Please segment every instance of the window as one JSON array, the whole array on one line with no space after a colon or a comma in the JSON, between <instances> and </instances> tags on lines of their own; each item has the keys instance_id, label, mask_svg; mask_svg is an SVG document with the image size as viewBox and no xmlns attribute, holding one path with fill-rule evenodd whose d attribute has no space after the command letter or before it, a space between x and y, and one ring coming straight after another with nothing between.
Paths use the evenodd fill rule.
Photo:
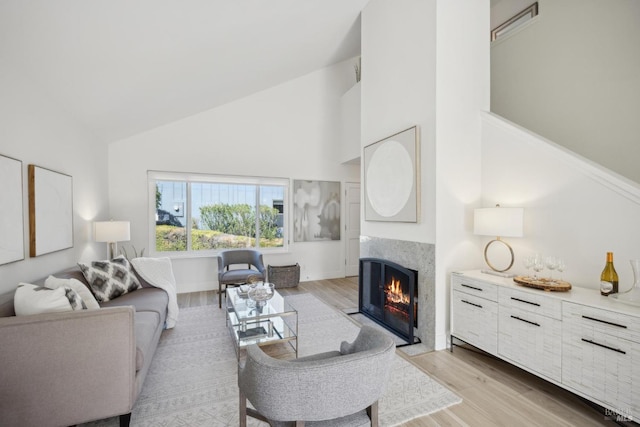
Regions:
<instances>
[{"instance_id":1,"label":"window","mask_svg":"<svg viewBox=\"0 0 640 427\"><path fill-rule=\"evenodd\" d=\"M264 250L286 248L287 221L288 179L172 173L155 171L148 173L149 190L149 200L155 200L155 204L150 202L150 226L151 246L159 253L180 253L205 254L224 249L252 247Z\"/></svg>"},{"instance_id":2,"label":"window","mask_svg":"<svg viewBox=\"0 0 640 427\"><path fill-rule=\"evenodd\" d=\"M505 36L531 20L538 15L538 2L535 2L491 31L491 42L495 41Z\"/></svg>"}]
</instances>

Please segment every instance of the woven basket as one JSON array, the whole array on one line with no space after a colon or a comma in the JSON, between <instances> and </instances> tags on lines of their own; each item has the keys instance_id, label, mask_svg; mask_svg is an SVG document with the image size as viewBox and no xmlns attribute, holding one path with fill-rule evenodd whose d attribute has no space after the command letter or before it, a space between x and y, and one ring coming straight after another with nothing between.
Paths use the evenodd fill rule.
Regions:
<instances>
[{"instance_id":1,"label":"woven basket","mask_svg":"<svg viewBox=\"0 0 640 427\"><path fill-rule=\"evenodd\" d=\"M283 288L294 287L298 285L300 278L300 267L298 263L294 265L282 266L274 266L268 265L267 269L268 279L269 282L274 283L276 289Z\"/></svg>"}]
</instances>

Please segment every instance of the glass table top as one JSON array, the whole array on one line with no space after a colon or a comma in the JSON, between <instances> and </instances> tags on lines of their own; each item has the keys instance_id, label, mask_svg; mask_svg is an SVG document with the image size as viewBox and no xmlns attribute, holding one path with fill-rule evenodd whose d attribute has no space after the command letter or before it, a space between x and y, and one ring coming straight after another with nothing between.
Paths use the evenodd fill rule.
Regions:
<instances>
[{"instance_id":1,"label":"glass table top","mask_svg":"<svg viewBox=\"0 0 640 427\"><path fill-rule=\"evenodd\" d=\"M246 293L241 292L241 287L227 289L227 305L229 311L233 311L238 321L241 322L286 315L291 314L295 314L296 310L285 300L281 294L274 290L274 294L272 298L261 305L249 299Z\"/></svg>"}]
</instances>

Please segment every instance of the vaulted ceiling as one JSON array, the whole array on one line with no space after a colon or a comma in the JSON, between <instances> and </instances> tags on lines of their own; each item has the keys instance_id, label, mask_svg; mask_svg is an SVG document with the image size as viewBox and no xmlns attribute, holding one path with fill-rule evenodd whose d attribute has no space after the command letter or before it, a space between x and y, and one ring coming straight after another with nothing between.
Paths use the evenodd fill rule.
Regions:
<instances>
[{"instance_id":1,"label":"vaulted ceiling","mask_svg":"<svg viewBox=\"0 0 640 427\"><path fill-rule=\"evenodd\" d=\"M357 55L360 51L360 12L369 0L32 0L1 0L0 5L0 63L13 68L102 140L110 142L210 109Z\"/></svg>"}]
</instances>

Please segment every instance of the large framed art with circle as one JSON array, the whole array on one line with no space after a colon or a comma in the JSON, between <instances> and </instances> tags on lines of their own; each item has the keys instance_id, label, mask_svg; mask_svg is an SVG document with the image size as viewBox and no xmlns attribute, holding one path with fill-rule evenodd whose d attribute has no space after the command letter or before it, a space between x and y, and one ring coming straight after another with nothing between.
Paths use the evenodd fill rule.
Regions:
<instances>
[{"instance_id":1,"label":"large framed art with circle","mask_svg":"<svg viewBox=\"0 0 640 427\"><path fill-rule=\"evenodd\" d=\"M365 220L372 221L407 222L417 222L419 215L419 153L418 130L415 126L367 146L364 149Z\"/></svg>"}]
</instances>

